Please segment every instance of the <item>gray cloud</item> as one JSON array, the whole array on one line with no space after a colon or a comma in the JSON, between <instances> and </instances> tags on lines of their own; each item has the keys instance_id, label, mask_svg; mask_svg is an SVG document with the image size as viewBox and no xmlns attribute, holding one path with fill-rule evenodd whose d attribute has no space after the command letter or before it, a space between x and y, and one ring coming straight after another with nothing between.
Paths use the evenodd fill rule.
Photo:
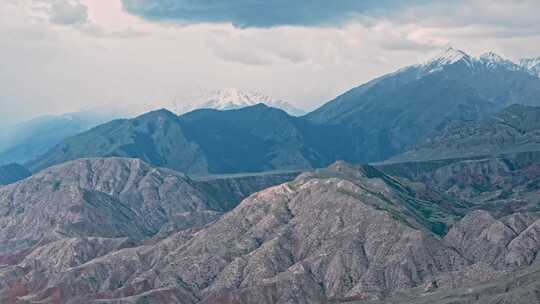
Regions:
<instances>
[{"instance_id":1,"label":"gray cloud","mask_svg":"<svg viewBox=\"0 0 540 304\"><path fill-rule=\"evenodd\" d=\"M288 63L300 63L306 61L308 56L303 48L298 42L297 36L291 28L289 31L276 31L265 29L255 29L253 30L244 30L239 33L235 31L220 31L210 36L207 41L208 47L213 50L214 54L219 58L225 61L240 63L247 65L256 65L261 66ZM287 40L287 44L282 42Z\"/></svg>"},{"instance_id":2,"label":"gray cloud","mask_svg":"<svg viewBox=\"0 0 540 304\"><path fill-rule=\"evenodd\" d=\"M150 20L173 20L188 23L230 23L237 27L269 27L287 25L330 25L341 24L362 14L376 14L389 11L396 11L403 7L422 3L433 2L434 0L312 0L237 0L233 1L219 0L208 0L204 1L190 0L122 0L124 9L128 12Z\"/></svg>"},{"instance_id":3,"label":"gray cloud","mask_svg":"<svg viewBox=\"0 0 540 304\"><path fill-rule=\"evenodd\" d=\"M528 36L540 34L540 20L538 17L538 11L540 11L540 1L534 0L456 0L454 1L435 1L429 5L417 6L413 6L403 11L401 15L393 19L397 22L413 22L421 24L425 26L431 26L449 28L460 28L464 29L473 26L483 26L488 35L492 36L505 37L518 35L521 36ZM476 32L483 34L483 31Z\"/></svg>"},{"instance_id":4,"label":"gray cloud","mask_svg":"<svg viewBox=\"0 0 540 304\"><path fill-rule=\"evenodd\" d=\"M255 51L238 48L226 48L214 47L214 54L219 58L225 61L247 65L260 66L271 65L275 63L274 57L269 55L262 52Z\"/></svg>"},{"instance_id":5,"label":"gray cloud","mask_svg":"<svg viewBox=\"0 0 540 304\"><path fill-rule=\"evenodd\" d=\"M50 15L50 22L61 25L75 25L87 23L89 19L88 10L86 6L78 1L74 0L55 0L52 4L49 11Z\"/></svg>"}]
</instances>

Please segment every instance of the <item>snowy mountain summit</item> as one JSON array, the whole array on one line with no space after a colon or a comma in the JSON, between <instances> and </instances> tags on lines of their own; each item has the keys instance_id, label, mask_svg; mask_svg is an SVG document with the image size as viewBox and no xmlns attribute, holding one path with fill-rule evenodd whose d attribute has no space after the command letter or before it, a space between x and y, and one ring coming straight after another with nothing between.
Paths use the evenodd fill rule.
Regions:
<instances>
[{"instance_id":1,"label":"snowy mountain summit","mask_svg":"<svg viewBox=\"0 0 540 304\"><path fill-rule=\"evenodd\" d=\"M299 109L287 102L280 100L274 99L263 94L254 92L246 92L232 88L227 88L229 89L216 90L196 98L196 100L184 106L178 110L179 114L191 111L197 109L205 108L221 110L226 110L237 109L255 105L261 103L271 107L282 109L289 114L295 116L299 116L305 114L304 110Z\"/></svg>"},{"instance_id":2,"label":"snowy mountain summit","mask_svg":"<svg viewBox=\"0 0 540 304\"><path fill-rule=\"evenodd\" d=\"M430 59L426 62L412 67L415 68L419 68L427 73L432 73L440 71L447 66L453 65L460 62L465 62L469 67L473 65L474 58L473 58L463 51L452 47L451 47L441 54Z\"/></svg>"},{"instance_id":3,"label":"snowy mountain summit","mask_svg":"<svg viewBox=\"0 0 540 304\"><path fill-rule=\"evenodd\" d=\"M519 63L521 64L519 65L526 69L532 74L537 76L540 77L540 57L536 57L538 58L525 59L521 59Z\"/></svg>"},{"instance_id":4,"label":"snowy mountain summit","mask_svg":"<svg viewBox=\"0 0 540 304\"><path fill-rule=\"evenodd\" d=\"M426 73L432 73L440 71L449 66L457 64L463 64L472 69L479 68L504 68L510 70L522 70L526 68L523 65L517 64L493 52L488 52L476 57L472 56L461 50L450 47L441 54L436 56L424 63L413 67L419 68Z\"/></svg>"},{"instance_id":5,"label":"snowy mountain summit","mask_svg":"<svg viewBox=\"0 0 540 304\"><path fill-rule=\"evenodd\" d=\"M446 65L453 64L459 61L464 60L470 61L472 57L468 55L468 54L461 50L450 47L444 53L439 56L437 56L428 61L428 65L434 64L441 65Z\"/></svg>"}]
</instances>

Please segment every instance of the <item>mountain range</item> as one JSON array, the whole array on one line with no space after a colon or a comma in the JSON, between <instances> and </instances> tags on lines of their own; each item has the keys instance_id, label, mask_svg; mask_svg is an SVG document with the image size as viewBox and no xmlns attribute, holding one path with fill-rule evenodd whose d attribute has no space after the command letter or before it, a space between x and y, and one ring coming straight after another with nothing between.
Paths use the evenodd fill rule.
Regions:
<instances>
[{"instance_id":1,"label":"mountain range","mask_svg":"<svg viewBox=\"0 0 540 304\"><path fill-rule=\"evenodd\" d=\"M31 120L0 130L0 164L25 163L37 159L63 140L119 117L119 114L85 111L60 115L41 116ZM181 107L175 105L174 110L178 113L184 113L199 109L212 109L223 110L240 109L261 103L284 110L295 117L306 113L286 102L274 99L259 93L245 92L233 88L215 91L197 97L196 101L183 103Z\"/></svg>"},{"instance_id":2,"label":"mountain range","mask_svg":"<svg viewBox=\"0 0 540 304\"><path fill-rule=\"evenodd\" d=\"M360 301L381 301L405 294L410 299L436 298L442 294L479 284L487 280L493 284L507 280L509 275L531 276L540 247L537 238L539 221L537 204L516 204L513 195L531 198L540 194L538 160L527 163L517 159L500 162L496 159L486 159L479 163L455 162L451 171L442 166L424 173L440 176L425 184L420 177L412 179L389 175L372 166L353 166L340 161L327 168L302 174L292 181L254 193L223 215L226 205L207 195L198 182L172 170L155 168L135 159L107 158L78 160L47 169L18 183L0 188L0 242L4 245L0 255L0 301L10 303L333 303ZM476 178L461 178L459 188L448 189L443 182L460 176L500 179L499 185L508 185L512 195L499 196L498 201L476 199L499 193L502 189L477 188ZM517 299L531 287L525 283L497 291L499 298ZM480 167L513 163L521 167L493 176ZM481 300L494 296L495 290L480 287L471 297ZM538 301L538 296L533 293L523 296L523 303ZM517 172L528 172L528 178L519 178ZM479 168L476 171L454 168Z\"/></svg>"},{"instance_id":3,"label":"mountain range","mask_svg":"<svg viewBox=\"0 0 540 304\"><path fill-rule=\"evenodd\" d=\"M294 117L281 110L261 104L233 110L200 109L178 116L166 110L154 111L130 120L116 120L65 140L40 157L25 165L34 172L76 158L114 156L139 158L153 165L166 167L193 175L200 175L325 167L338 159L353 163L367 163L384 161L415 148L419 143L427 141L437 133L463 121L483 121L514 104L540 106L540 78L532 75L522 67L493 53L488 53L476 58L456 49L448 49L445 53L424 63L408 67L376 79L351 90L305 116Z\"/></svg>"},{"instance_id":4,"label":"mountain range","mask_svg":"<svg viewBox=\"0 0 540 304\"><path fill-rule=\"evenodd\" d=\"M295 157L295 153L301 146L291 135L297 132L296 119L283 111L260 104L255 106L236 110L221 111L208 109L197 110L179 117L166 110L159 110L145 114L133 119L115 120L63 141L40 158L27 165L31 170L38 171L49 166L82 157L107 156L135 157L157 166L167 167L193 175L202 175L223 173L254 172L276 169L296 169L309 167L309 163L299 161L300 157Z\"/></svg>"},{"instance_id":5,"label":"mountain range","mask_svg":"<svg viewBox=\"0 0 540 304\"><path fill-rule=\"evenodd\" d=\"M381 77L353 89L311 113L298 117L264 103L238 107L219 102L214 107L224 105L224 109L201 108L179 115L162 108L133 118L112 120L63 139L45 153L26 163L0 166L0 303L107 304L279 304L378 303L527 304L540 302L540 78L532 74L532 62L516 64L490 52L476 58L454 48L430 60Z\"/></svg>"},{"instance_id":6,"label":"mountain range","mask_svg":"<svg viewBox=\"0 0 540 304\"><path fill-rule=\"evenodd\" d=\"M476 58L469 55L462 51L450 48L443 54L424 63L408 67L391 74L383 76L351 90L306 116L308 120L318 123L337 125L350 133L344 133L349 140L358 142L358 147L351 147L347 160L354 162L364 162L381 161L405 151L437 129L454 120L477 120L493 114L511 104L540 105L538 97L540 93L539 78L531 75L521 67L492 53L488 53ZM360 147L370 147L369 151L359 152Z\"/></svg>"}]
</instances>

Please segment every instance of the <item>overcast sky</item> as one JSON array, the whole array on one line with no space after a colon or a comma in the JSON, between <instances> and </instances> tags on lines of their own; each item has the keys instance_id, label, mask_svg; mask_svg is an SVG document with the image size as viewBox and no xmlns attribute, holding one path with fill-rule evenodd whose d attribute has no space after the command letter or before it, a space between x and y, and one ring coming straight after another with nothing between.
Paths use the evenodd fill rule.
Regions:
<instances>
[{"instance_id":1,"label":"overcast sky","mask_svg":"<svg viewBox=\"0 0 540 304\"><path fill-rule=\"evenodd\" d=\"M540 56L540 0L453 0L449 1L395 0L236 0L232 1L198 0L0 0L0 125L47 113L59 113L90 109L111 109L139 111L180 103L189 96L211 90L232 87L257 92L288 101L302 108L311 109L366 81L404 66L421 62L452 45L474 55L494 51L511 59Z\"/></svg>"}]
</instances>

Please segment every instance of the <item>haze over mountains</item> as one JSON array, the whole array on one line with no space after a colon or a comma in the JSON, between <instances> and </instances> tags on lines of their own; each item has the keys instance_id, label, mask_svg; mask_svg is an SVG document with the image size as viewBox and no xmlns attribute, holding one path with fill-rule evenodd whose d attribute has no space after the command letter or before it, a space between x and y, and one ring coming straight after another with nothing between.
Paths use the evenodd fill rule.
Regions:
<instances>
[{"instance_id":1,"label":"haze over mountains","mask_svg":"<svg viewBox=\"0 0 540 304\"><path fill-rule=\"evenodd\" d=\"M233 110L220 111L208 109L198 110L179 116L165 110L151 112L130 120L116 120L65 140L42 156L27 164L32 171L38 171L46 167L82 157L115 156L139 158L153 165L168 167L188 174L197 175L324 167L339 159L354 163L380 162L405 152L457 121L477 121L486 119L513 104L540 106L540 78L532 75L522 67L493 53L487 53L475 59L462 51L450 48L445 53L422 64L411 66L381 77L353 89L305 116L294 117L281 110L260 104Z\"/></svg>"},{"instance_id":2,"label":"haze over mountains","mask_svg":"<svg viewBox=\"0 0 540 304\"><path fill-rule=\"evenodd\" d=\"M117 117L117 114L86 111L61 115L42 116L7 128L0 131L0 165L16 162L21 164L34 159L42 155L61 141L69 137L77 134Z\"/></svg>"},{"instance_id":3,"label":"haze over mountains","mask_svg":"<svg viewBox=\"0 0 540 304\"><path fill-rule=\"evenodd\" d=\"M80 133L98 125L123 116L119 114L86 111L61 115L42 116L7 128L0 132L0 164L7 164L15 162L22 164L34 160L42 155L66 138ZM193 102L184 101L181 106L175 106L173 110L177 113L184 113L199 109L212 109L225 110L238 109L255 105L261 103L284 110L294 116L303 115L304 111L297 108L286 102L274 99L259 93L245 92L230 88L232 89L217 90L196 98Z\"/></svg>"},{"instance_id":4,"label":"haze over mountains","mask_svg":"<svg viewBox=\"0 0 540 304\"><path fill-rule=\"evenodd\" d=\"M540 238L540 78L531 73L531 64L516 64L490 52L477 58L452 48L423 64L406 67L355 88L300 118L265 103L252 104L255 99L209 103L205 108L178 115L162 108L131 119L116 119L63 139L44 154L24 164L34 175L15 163L0 169L0 196L0 303L203 304L451 303L455 304L488 303L527 304L540 302L539 268Z\"/></svg>"}]
</instances>

